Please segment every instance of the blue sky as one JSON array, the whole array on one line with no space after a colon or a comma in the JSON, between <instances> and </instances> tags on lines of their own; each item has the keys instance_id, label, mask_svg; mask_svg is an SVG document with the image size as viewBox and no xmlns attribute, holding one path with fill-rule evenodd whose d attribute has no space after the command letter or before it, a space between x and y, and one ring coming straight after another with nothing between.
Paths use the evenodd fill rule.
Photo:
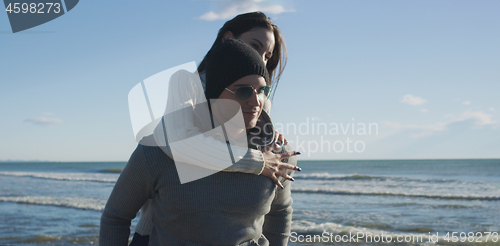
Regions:
<instances>
[{"instance_id":1,"label":"blue sky","mask_svg":"<svg viewBox=\"0 0 500 246\"><path fill-rule=\"evenodd\" d=\"M200 62L213 42L218 30L226 20L242 12L262 10L279 25L287 42L289 59L274 99L271 117L293 146L303 153L301 159L417 159L454 158L500 158L500 58L500 1L258 1L254 0L232 1L197 0L193 1L138 1L134 2L82 1L70 12L50 22L16 34L12 34L6 13L0 13L0 127L0 159L64 161L126 161L136 146L128 113L127 94L133 86L152 75L169 68L191 61ZM318 125L322 129L319 133L311 130ZM377 128L368 133L368 124Z\"/></svg>"}]
</instances>

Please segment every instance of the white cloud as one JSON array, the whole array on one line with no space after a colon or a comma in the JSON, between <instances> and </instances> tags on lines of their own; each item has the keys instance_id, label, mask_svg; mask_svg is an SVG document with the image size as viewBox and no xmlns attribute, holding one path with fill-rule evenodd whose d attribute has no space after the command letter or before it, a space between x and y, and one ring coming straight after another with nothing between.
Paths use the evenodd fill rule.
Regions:
<instances>
[{"instance_id":1,"label":"white cloud","mask_svg":"<svg viewBox=\"0 0 500 246\"><path fill-rule=\"evenodd\" d=\"M423 113L427 113L428 111L428 109L420 109L419 111Z\"/></svg>"},{"instance_id":2,"label":"white cloud","mask_svg":"<svg viewBox=\"0 0 500 246\"><path fill-rule=\"evenodd\" d=\"M497 123L495 122L491 119L492 115L487 114L481 111L474 112L470 111L469 111L461 114L459 118L455 121L462 121L471 119L475 120L475 124L478 125L487 125L493 124Z\"/></svg>"},{"instance_id":3,"label":"white cloud","mask_svg":"<svg viewBox=\"0 0 500 246\"><path fill-rule=\"evenodd\" d=\"M47 126L49 126L61 123L63 122L61 119L44 117L31 117L33 118L25 119L24 121L38 125Z\"/></svg>"},{"instance_id":4,"label":"white cloud","mask_svg":"<svg viewBox=\"0 0 500 246\"><path fill-rule=\"evenodd\" d=\"M404 96L403 99L399 100L402 102L405 103L412 105L419 105L423 104L428 101L427 100L423 98L411 95L412 94L408 94Z\"/></svg>"},{"instance_id":5,"label":"white cloud","mask_svg":"<svg viewBox=\"0 0 500 246\"><path fill-rule=\"evenodd\" d=\"M446 123L440 123L424 125L410 124L402 124L397 122L393 122L386 121L382 122L385 126L398 129L405 129L418 130L422 130L441 131L446 130Z\"/></svg>"},{"instance_id":6,"label":"white cloud","mask_svg":"<svg viewBox=\"0 0 500 246\"><path fill-rule=\"evenodd\" d=\"M472 103L469 101L465 101L464 100L463 105L469 105Z\"/></svg>"},{"instance_id":7,"label":"white cloud","mask_svg":"<svg viewBox=\"0 0 500 246\"><path fill-rule=\"evenodd\" d=\"M489 110L491 111L495 111L495 108L494 107L490 107Z\"/></svg>"},{"instance_id":8,"label":"white cloud","mask_svg":"<svg viewBox=\"0 0 500 246\"><path fill-rule=\"evenodd\" d=\"M210 21L219 20L224 20L232 18L239 14L250 12L259 11L263 12L266 14L280 14L286 12L291 12L295 11L291 9L287 9L283 6L278 4L269 4L273 1L251 0L238 0L234 1L217 1L217 11L210 11L198 17L202 20Z\"/></svg>"},{"instance_id":9,"label":"white cloud","mask_svg":"<svg viewBox=\"0 0 500 246\"><path fill-rule=\"evenodd\" d=\"M432 124L423 125L413 124L403 124L396 122L383 121L382 124L386 127L394 129L397 133L406 130L416 131L416 133L409 134L411 137L418 138L430 136L438 132L448 130L448 126L453 123L462 122L468 120L473 120L475 125L480 126L488 125L492 125L494 130L497 126L497 122L492 120L492 115L487 114L481 111L469 111L461 113L459 116L454 116L453 114L449 114L444 117L451 119L446 122L440 122Z\"/></svg>"},{"instance_id":10,"label":"white cloud","mask_svg":"<svg viewBox=\"0 0 500 246\"><path fill-rule=\"evenodd\" d=\"M383 121L382 124L387 127L392 128L398 131L398 132L404 130L415 130L419 131L418 133L414 134L410 134L411 137L418 138L433 135L434 133L444 131L446 130L447 123L440 122L433 124L422 125L412 124L403 124L396 122Z\"/></svg>"}]
</instances>

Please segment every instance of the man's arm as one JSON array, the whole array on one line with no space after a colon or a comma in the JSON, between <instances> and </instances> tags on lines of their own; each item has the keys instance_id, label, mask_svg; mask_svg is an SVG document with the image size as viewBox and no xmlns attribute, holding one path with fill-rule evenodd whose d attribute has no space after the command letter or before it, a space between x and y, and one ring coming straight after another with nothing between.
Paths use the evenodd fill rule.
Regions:
<instances>
[{"instance_id":1,"label":"man's arm","mask_svg":"<svg viewBox=\"0 0 500 246\"><path fill-rule=\"evenodd\" d=\"M148 199L154 197L154 179L150 174L144 153L144 146L138 145L119 177L109 198L101 217L101 221L99 241L100 246L111 245L128 245L128 241L130 233L130 228L131 220L134 218L141 207Z\"/></svg>"}]
</instances>

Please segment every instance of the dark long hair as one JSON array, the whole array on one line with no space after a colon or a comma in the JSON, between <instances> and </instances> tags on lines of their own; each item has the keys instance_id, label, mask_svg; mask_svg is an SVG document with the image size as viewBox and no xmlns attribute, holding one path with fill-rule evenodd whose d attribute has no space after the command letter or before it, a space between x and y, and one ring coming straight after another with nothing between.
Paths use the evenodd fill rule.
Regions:
<instances>
[{"instance_id":1,"label":"dark long hair","mask_svg":"<svg viewBox=\"0 0 500 246\"><path fill-rule=\"evenodd\" d=\"M232 33L235 38L239 38L241 34L249 31L255 28L265 28L273 32L275 40L275 45L271 57L267 62L266 68L267 68L270 78L271 85L272 85L275 92L280 77L285 67L287 60L287 51L285 42L281 33L277 25L273 23L271 19L261 12L251 12L249 13L241 14L226 22L220 29L216 39L211 48L212 49L223 41L224 34L229 31ZM204 57L198 68L198 72L201 72L205 70L206 62ZM277 67L279 70L275 71Z\"/></svg>"}]
</instances>

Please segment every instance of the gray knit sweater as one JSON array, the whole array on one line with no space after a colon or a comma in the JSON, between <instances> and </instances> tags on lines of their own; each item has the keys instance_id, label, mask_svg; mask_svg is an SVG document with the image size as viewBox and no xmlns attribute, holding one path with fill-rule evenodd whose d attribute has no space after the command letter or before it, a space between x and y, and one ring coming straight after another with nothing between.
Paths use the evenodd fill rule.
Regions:
<instances>
[{"instance_id":1,"label":"gray knit sweater","mask_svg":"<svg viewBox=\"0 0 500 246\"><path fill-rule=\"evenodd\" d=\"M139 145L134 152L119 178L102 214L99 242L101 246L110 245L127 245L130 232L130 222L147 199L152 199L153 227L150 237L150 245L246 245L286 245L290 234L292 207L292 200L290 194L290 182L280 179L286 189L280 189L267 177L250 174L230 172L219 172L207 177L181 185L176 170L174 162L159 148ZM288 163L296 165L296 157L290 157Z\"/></svg>"}]
</instances>

